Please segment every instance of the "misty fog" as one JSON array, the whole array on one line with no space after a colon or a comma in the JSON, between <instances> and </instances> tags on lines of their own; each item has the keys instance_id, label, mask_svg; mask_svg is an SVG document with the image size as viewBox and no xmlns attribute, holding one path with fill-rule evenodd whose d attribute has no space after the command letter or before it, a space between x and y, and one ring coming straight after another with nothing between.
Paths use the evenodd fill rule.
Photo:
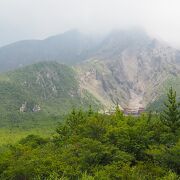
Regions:
<instances>
[{"instance_id":1,"label":"misty fog","mask_svg":"<svg viewBox=\"0 0 180 180\"><path fill-rule=\"evenodd\" d=\"M140 27L145 29L149 34L168 42L175 46L179 47L180 45L179 41L180 37L180 13L179 9L180 3L178 0L145 0L147 1L139 0L74 0L21 0L0 0L0 46L2 46L15 41L26 39L42 39L52 35L58 34L71 29L77 29L86 33L104 34L114 29L118 29L132 27Z\"/></svg>"}]
</instances>

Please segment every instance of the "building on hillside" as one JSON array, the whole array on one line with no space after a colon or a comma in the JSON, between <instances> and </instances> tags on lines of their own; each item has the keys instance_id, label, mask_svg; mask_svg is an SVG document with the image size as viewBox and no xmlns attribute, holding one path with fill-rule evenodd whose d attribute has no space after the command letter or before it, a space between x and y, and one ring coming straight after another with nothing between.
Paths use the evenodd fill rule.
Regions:
<instances>
[{"instance_id":1,"label":"building on hillside","mask_svg":"<svg viewBox=\"0 0 180 180\"><path fill-rule=\"evenodd\" d=\"M129 108L125 108L124 107L123 112L125 115L129 115L138 116L139 115L145 111L145 109L141 107L137 108L133 108L135 109Z\"/></svg>"},{"instance_id":2,"label":"building on hillside","mask_svg":"<svg viewBox=\"0 0 180 180\"><path fill-rule=\"evenodd\" d=\"M140 114L146 111L145 110L143 107L139 107L138 112L138 114Z\"/></svg>"},{"instance_id":3,"label":"building on hillside","mask_svg":"<svg viewBox=\"0 0 180 180\"><path fill-rule=\"evenodd\" d=\"M144 112L145 112L145 108L141 107L137 108L120 108L120 110L124 113L122 114L127 115L138 116ZM112 108L108 110L105 110L104 112L105 114L110 115L115 113L115 108L112 109Z\"/></svg>"}]
</instances>

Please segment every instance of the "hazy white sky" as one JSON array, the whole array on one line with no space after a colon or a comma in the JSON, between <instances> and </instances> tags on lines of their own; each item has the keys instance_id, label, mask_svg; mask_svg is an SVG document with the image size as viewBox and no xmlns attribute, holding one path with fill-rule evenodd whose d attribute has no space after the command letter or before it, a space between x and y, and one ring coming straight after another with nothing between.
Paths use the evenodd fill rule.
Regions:
<instances>
[{"instance_id":1,"label":"hazy white sky","mask_svg":"<svg viewBox=\"0 0 180 180\"><path fill-rule=\"evenodd\" d=\"M103 33L115 29L134 26L140 26L146 29L150 33L170 43L180 46L180 0L0 0L0 46L19 40L25 39L44 38L50 35L58 34L70 29L78 29L85 32L94 32Z\"/></svg>"}]
</instances>

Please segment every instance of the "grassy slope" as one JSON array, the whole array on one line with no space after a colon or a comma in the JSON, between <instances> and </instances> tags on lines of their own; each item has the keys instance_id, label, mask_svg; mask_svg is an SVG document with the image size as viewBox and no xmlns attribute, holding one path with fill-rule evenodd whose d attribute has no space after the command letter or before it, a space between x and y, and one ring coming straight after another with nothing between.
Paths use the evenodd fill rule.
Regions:
<instances>
[{"instance_id":1,"label":"grassy slope","mask_svg":"<svg viewBox=\"0 0 180 180\"><path fill-rule=\"evenodd\" d=\"M36 64L0 75L0 137L1 135L0 142L7 141L9 139L13 139L13 135L10 133L17 134L27 134L27 132L35 131L38 132L40 128L41 134L47 133L51 133L58 121L62 121L63 115L72 109L72 107L77 107L88 108L90 103L94 108L98 108L100 104L94 97L87 92L80 92L79 85L75 73L70 67L53 62L43 62ZM27 101L27 112L23 113L19 111L21 105ZM35 105L40 105L42 111L38 112L32 112L32 110ZM7 134L6 135L5 139L1 139L4 137L3 134Z\"/></svg>"}]
</instances>

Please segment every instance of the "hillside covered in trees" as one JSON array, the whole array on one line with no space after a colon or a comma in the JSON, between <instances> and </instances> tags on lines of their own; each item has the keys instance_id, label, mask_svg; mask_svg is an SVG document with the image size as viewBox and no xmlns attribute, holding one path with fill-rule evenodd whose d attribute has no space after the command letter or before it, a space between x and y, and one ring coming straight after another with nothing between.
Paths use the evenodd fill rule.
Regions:
<instances>
[{"instance_id":1,"label":"hillside covered in trees","mask_svg":"<svg viewBox=\"0 0 180 180\"><path fill-rule=\"evenodd\" d=\"M65 65L60 64L55 62L42 62L40 63L34 64L20 69L2 74L0 74L0 124L1 128L4 127L17 125L19 126L29 124L30 127L33 124L32 119L35 119L36 123L38 123L42 120L37 120L38 119L43 119L40 117L55 116L61 116L65 113L67 113L71 110L73 106L79 107L83 107L87 110L90 103L94 107L100 107L100 102L94 98L92 94L87 91L82 91L79 84L75 71L71 68Z\"/></svg>"},{"instance_id":2,"label":"hillside covered in trees","mask_svg":"<svg viewBox=\"0 0 180 180\"><path fill-rule=\"evenodd\" d=\"M164 104L163 112L161 114L145 113L138 117L124 116L117 106L115 113L110 115L103 114L93 111L91 106L88 111L77 110L73 109L71 113L66 116L64 121L59 123L56 129L56 133L48 138L43 138L36 135L30 135L22 139L17 144L7 144L0 147L0 179L14 179L18 180L37 179L46 179L50 180L61 179L73 179L92 180L96 179L100 180L119 179L151 180L156 179L175 180L180 178L180 115L179 102L176 101L176 92L170 87L167 100Z\"/></svg>"}]
</instances>

